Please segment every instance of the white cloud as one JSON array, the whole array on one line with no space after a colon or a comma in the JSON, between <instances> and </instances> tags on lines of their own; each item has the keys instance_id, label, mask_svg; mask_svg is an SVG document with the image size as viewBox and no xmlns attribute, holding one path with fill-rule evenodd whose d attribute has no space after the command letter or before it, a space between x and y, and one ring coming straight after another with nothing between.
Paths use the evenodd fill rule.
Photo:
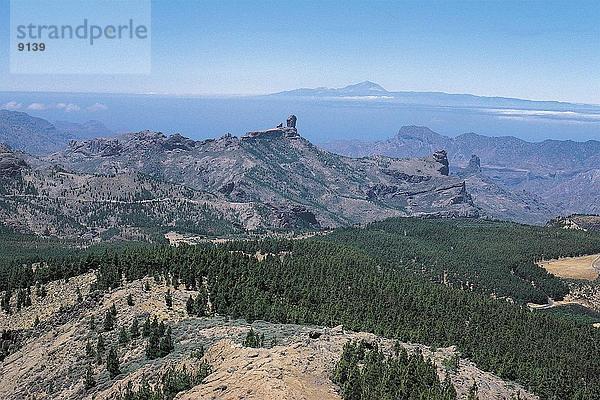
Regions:
<instances>
[{"instance_id":1,"label":"white cloud","mask_svg":"<svg viewBox=\"0 0 600 400\"><path fill-rule=\"evenodd\" d=\"M81 109L77 104L69 103L57 103L55 107L58 109L61 109L65 111L66 112L76 112L81 110Z\"/></svg>"},{"instance_id":2,"label":"white cloud","mask_svg":"<svg viewBox=\"0 0 600 400\"><path fill-rule=\"evenodd\" d=\"M511 109L489 109L491 112L505 116L516 117L531 117L550 118L576 120L583 119L596 120L600 120L600 113L579 112L573 111L564 111L542 110Z\"/></svg>"},{"instance_id":3,"label":"white cloud","mask_svg":"<svg viewBox=\"0 0 600 400\"><path fill-rule=\"evenodd\" d=\"M4 104L0 106L0 108L10 110L18 110L22 108L22 103L18 103L15 101L11 101L9 102Z\"/></svg>"},{"instance_id":4,"label":"white cloud","mask_svg":"<svg viewBox=\"0 0 600 400\"><path fill-rule=\"evenodd\" d=\"M45 110L49 107L42 103L32 103L26 108L29 110Z\"/></svg>"},{"instance_id":5,"label":"white cloud","mask_svg":"<svg viewBox=\"0 0 600 400\"><path fill-rule=\"evenodd\" d=\"M94 112L103 111L108 110L108 108L105 104L101 103L96 103L92 105L87 107L87 111Z\"/></svg>"}]
</instances>

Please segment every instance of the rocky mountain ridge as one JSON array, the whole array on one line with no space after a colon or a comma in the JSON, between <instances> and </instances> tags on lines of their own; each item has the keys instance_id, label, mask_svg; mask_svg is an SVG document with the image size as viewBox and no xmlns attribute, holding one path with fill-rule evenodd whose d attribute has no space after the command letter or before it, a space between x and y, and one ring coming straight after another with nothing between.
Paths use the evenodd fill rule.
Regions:
<instances>
[{"instance_id":1,"label":"rocky mountain ridge","mask_svg":"<svg viewBox=\"0 0 600 400\"><path fill-rule=\"evenodd\" d=\"M453 174L463 176L467 171L471 175L478 175L486 183L481 186L472 181L472 187L484 188L495 184L494 191L503 192L512 197L517 209L537 208L542 212L537 215L526 216L527 212L518 212L512 220L542 223L558 215L566 215L572 213L598 213L600 205L600 141L581 142L549 140L534 143L508 136L504 137L489 137L472 133L463 134L453 138L441 135L425 127L407 126L401 128L396 136L386 140L370 142L364 141L340 141L323 144L323 148L336 153L356 157L380 155L403 158L408 157L419 157L441 148L447 150ZM531 199L526 202L518 201L518 197Z\"/></svg>"},{"instance_id":2,"label":"rocky mountain ridge","mask_svg":"<svg viewBox=\"0 0 600 400\"><path fill-rule=\"evenodd\" d=\"M0 109L0 143L5 143L14 149L36 155L46 155L63 149L70 140L81 138L87 138L101 136L110 135L113 133L99 121L89 121L82 123L78 123L63 121L58 121L53 124L44 119L31 116L27 113Z\"/></svg>"},{"instance_id":3,"label":"rocky mountain ridge","mask_svg":"<svg viewBox=\"0 0 600 400\"><path fill-rule=\"evenodd\" d=\"M219 138L197 141L178 135L167 136L160 132L144 131L113 137L70 142L66 150L46 157L35 157L5 149L0 155L0 165L4 178L0 212L4 223L21 230L78 237L98 238L119 231L117 235L138 238L147 234L147 227L154 226L203 234L233 233L237 231L273 229L316 229L368 222L394 216L476 217L480 213L473 203L463 180L449 175L447 155L443 150L422 159L400 160L385 157L353 158L339 156L319 149L300 135L296 127L296 116L290 116L284 126L249 133L239 138L228 134ZM90 213L90 207L99 209Z\"/></svg>"},{"instance_id":4,"label":"rocky mountain ridge","mask_svg":"<svg viewBox=\"0 0 600 400\"><path fill-rule=\"evenodd\" d=\"M477 211L470 200L461 180L447 176L447 159L443 151L431 157L412 160L400 160L384 157L376 157L357 159L339 156L319 149L300 135L295 125L295 116L290 116L286 126L251 132L239 138L228 134L216 139L194 141L178 135L169 137L159 132L143 131L114 138L72 142L66 150L43 159L47 163L60 165L69 170L87 173L115 174L136 172L194 189L222 195L228 201L242 203L255 202L277 206L298 206L313 214L321 226L359 223L394 215L410 215L475 216Z\"/></svg>"}]
</instances>

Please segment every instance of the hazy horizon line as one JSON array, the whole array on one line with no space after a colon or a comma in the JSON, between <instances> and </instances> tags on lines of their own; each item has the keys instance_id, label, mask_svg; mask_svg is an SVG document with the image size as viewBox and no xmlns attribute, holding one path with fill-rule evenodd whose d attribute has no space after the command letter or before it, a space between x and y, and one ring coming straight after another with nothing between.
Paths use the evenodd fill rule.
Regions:
<instances>
[{"instance_id":1,"label":"hazy horizon line","mask_svg":"<svg viewBox=\"0 0 600 400\"><path fill-rule=\"evenodd\" d=\"M155 92L151 91L145 92L85 91L80 91L42 90L38 91L26 90L0 90L0 93L18 93L25 94L29 93L36 94L89 94L133 96L156 96L179 97L205 97L222 98L261 97L284 93L296 90L333 89L340 89L360 83L373 81L362 81L357 83L353 83L340 87L319 86L310 88L308 87L300 87L273 92L263 93L187 93ZM493 99L499 99L514 100L536 102L548 102L581 106L589 106L600 107L600 103L594 103L545 99L538 99L493 95L486 95L463 92L451 92L424 90L391 90L385 89L387 93L411 93L432 94L455 95L462 95ZM297 96L300 97L311 97L309 96ZM368 96L358 96L362 98Z\"/></svg>"}]
</instances>

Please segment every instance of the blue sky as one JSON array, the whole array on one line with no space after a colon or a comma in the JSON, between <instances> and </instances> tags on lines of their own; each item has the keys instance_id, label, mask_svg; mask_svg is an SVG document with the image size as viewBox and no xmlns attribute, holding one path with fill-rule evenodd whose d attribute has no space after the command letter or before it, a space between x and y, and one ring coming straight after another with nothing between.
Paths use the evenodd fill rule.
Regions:
<instances>
[{"instance_id":1,"label":"blue sky","mask_svg":"<svg viewBox=\"0 0 600 400\"><path fill-rule=\"evenodd\" d=\"M8 49L9 27L9 0L0 0L0 90L19 91L55 91L196 94L260 94L301 87L340 86L365 80L378 82L389 90L440 91L600 104L600 2L596 1L337 1L222 1L161 0L152 2L152 72L148 75L9 75Z\"/></svg>"}]
</instances>

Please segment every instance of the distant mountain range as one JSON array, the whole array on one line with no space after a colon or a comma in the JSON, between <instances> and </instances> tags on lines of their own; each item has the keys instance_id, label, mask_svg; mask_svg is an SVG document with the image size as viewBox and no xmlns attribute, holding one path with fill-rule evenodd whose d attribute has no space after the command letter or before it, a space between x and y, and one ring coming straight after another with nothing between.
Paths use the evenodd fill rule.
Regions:
<instances>
[{"instance_id":1,"label":"distant mountain range","mask_svg":"<svg viewBox=\"0 0 600 400\"><path fill-rule=\"evenodd\" d=\"M403 127L396 136L387 140L370 142L342 141L328 143L322 151L299 134L293 118L275 128L251 132L239 138L228 134L219 138L197 141L178 135L167 136L159 132L145 131L110 137L74 140L74 136L93 136L104 128L93 122L85 124L51 123L22 113L5 113L2 124L19 133L16 150L3 146L0 152L0 175L4 177L2 207L5 211L5 222L38 232L41 226L72 235L97 235L111 229L124 230L134 237L146 228L171 226L194 232L214 233L212 226L223 232L246 230L285 229L332 227L364 223L393 216L426 216L431 217L474 216L542 224L555 217L575 213L598 213L600 202L599 173L600 142L550 141L531 143L510 137L495 138L468 133L451 139L423 127ZM91 214L81 199L103 210L99 215ZM45 156L51 144L59 150ZM359 90L376 91L378 87L364 86Z\"/></svg>"},{"instance_id":2,"label":"distant mountain range","mask_svg":"<svg viewBox=\"0 0 600 400\"><path fill-rule=\"evenodd\" d=\"M0 221L23 230L63 235L94 237L119 234L128 237L140 237L162 229L176 229L206 234L244 230L287 229L332 227L364 223L393 216L476 217L481 212L474 204L461 178L448 176L448 163L444 151L422 158L403 160L381 157L355 159L338 155L319 149L301 136L295 127L295 118L290 117L287 126L252 132L240 137L226 135L220 138L197 141L178 135L168 137L161 133L146 131L112 137L70 142L64 150L48 156L36 157L4 147L0 153L0 177L3 181L0 199Z\"/></svg>"},{"instance_id":3,"label":"distant mountain range","mask_svg":"<svg viewBox=\"0 0 600 400\"><path fill-rule=\"evenodd\" d=\"M96 137L101 136L106 136L114 134L101 123L97 121L89 121L82 124L62 121L58 121L53 124L44 119L31 116L27 113L0 109L0 143L5 143L14 149L37 155L49 154L62 149L67 145L70 140Z\"/></svg>"},{"instance_id":4,"label":"distant mountain range","mask_svg":"<svg viewBox=\"0 0 600 400\"><path fill-rule=\"evenodd\" d=\"M341 88L328 88L324 87L314 88L303 88L275 93L269 96L290 97L341 98L376 98L409 104L462 107L475 107L528 110L565 111L589 112L600 115L600 105L579 104L554 101L540 101L512 98L479 96L468 94L454 94L439 92L393 91L388 91L379 84L369 81L349 85Z\"/></svg>"},{"instance_id":5,"label":"distant mountain range","mask_svg":"<svg viewBox=\"0 0 600 400\"><path fill-rule=\"evenodd\" d=\"M427 154L433 149L446 149L455 174L464 176L466 168L475 156L480 167L477 171L469 170L471 175L476 175L510 192L534 197L541 201L548 214L593 213L600 213L600 141L579 142L550 140L534 143L508 136L504 137L489 137L472 133L465 134L452 138L438 134L425 127L407 126L400 129L396 136L383 141L359 141L349 140L326 143L321 147L336 153L354 157L381 155L400 158L417 157Z\"/></svg>"}]
</instances>

